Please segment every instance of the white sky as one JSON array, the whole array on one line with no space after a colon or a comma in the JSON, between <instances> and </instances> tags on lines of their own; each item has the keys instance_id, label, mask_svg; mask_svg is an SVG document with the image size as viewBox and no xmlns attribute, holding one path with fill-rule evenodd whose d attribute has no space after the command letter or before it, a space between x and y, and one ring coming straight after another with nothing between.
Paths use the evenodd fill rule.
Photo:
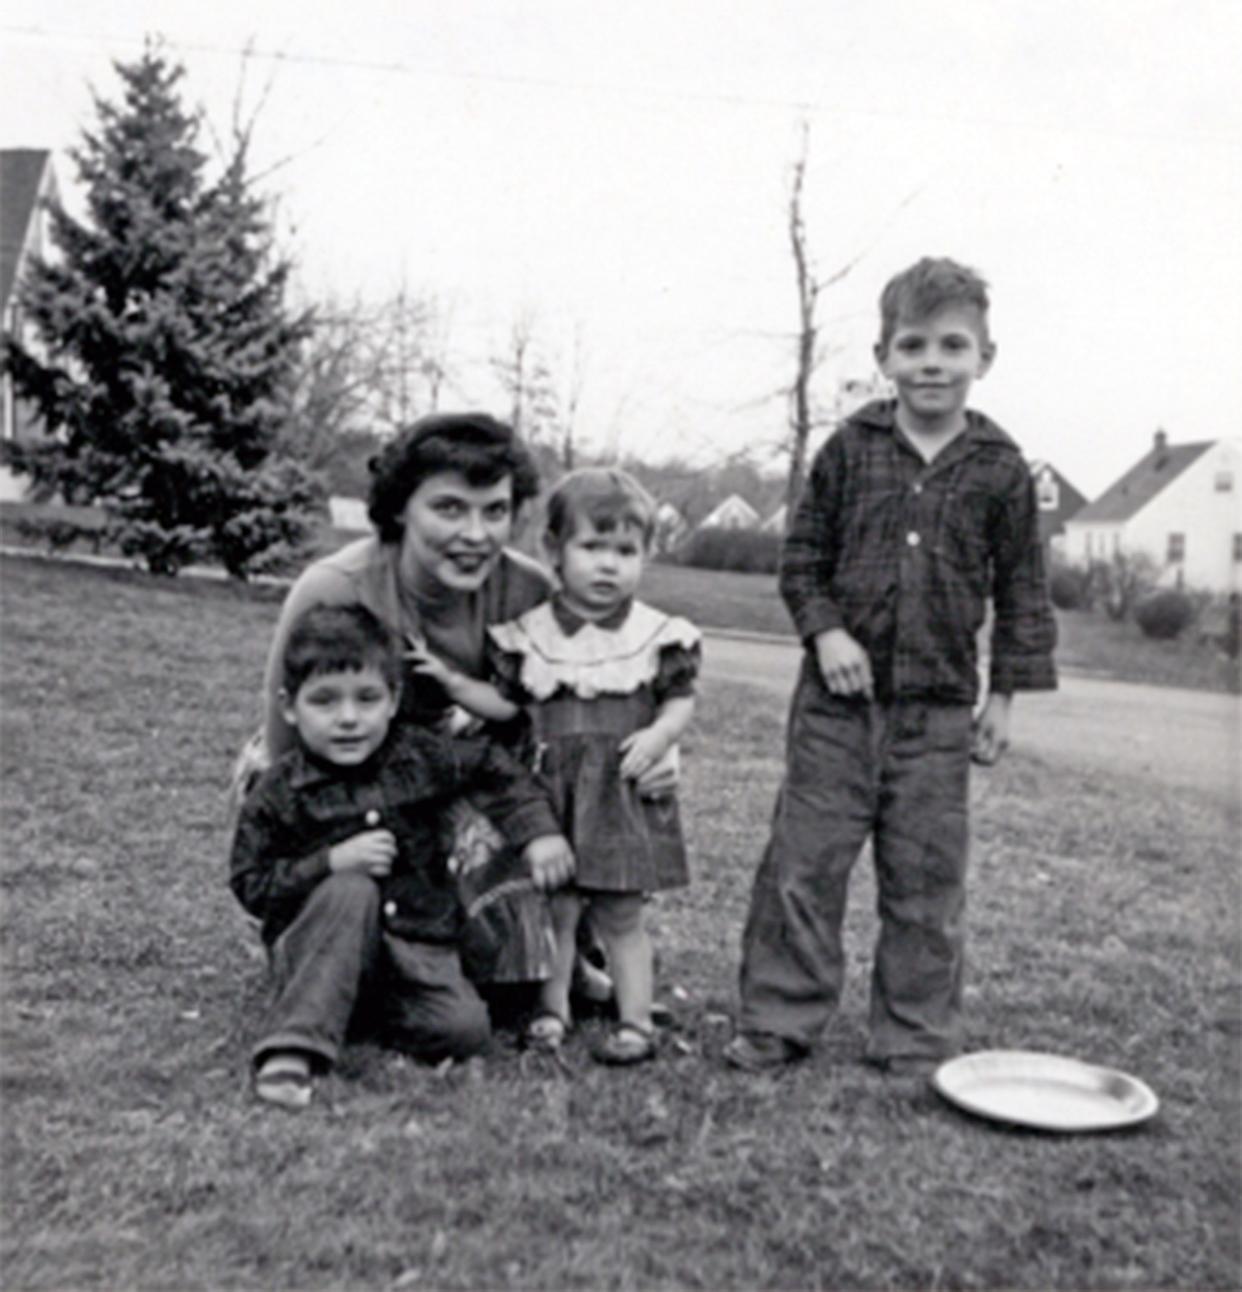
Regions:
<instances>
[{"instance_id":1,"label":"white sky","mask_svg":"<svg viewBox=\"0 0 1242 1292\"><path fill-rule=\"evenodd\" d=\"M780 439L786 407L773 393L791 380L796 304L785 223L788 179L804 117L812 127L805 218L821 276L862 258L823 299L825 334L835 347L820 384L871 373L876 299L886 278L923 254L950 254L977 266L992 283L999 360L974 397L1035 456L1050 458L1091 497L1145 451L1158 425L1176 442L1240 434L1236 397L1242 354L1242 0L364 0L215 0L211 5L149 0L0 0L0 145L67 148L91 119L88 83L116 98L110 60L135 58L145 32L160 32L187 69L186 96L226 125L241 75L240 49L253 44L246 99L253 106L272 77L258 126L257 163L291 159L271 176L307 293L388 296L405 280L451 308L450 350L464 361L454 402L504 409L483 360L502 349L515 315L527 310L554 365L567 375L575 330L586 354L579 427L594 443L695 459Z\"/></svg>"}]
</instances>

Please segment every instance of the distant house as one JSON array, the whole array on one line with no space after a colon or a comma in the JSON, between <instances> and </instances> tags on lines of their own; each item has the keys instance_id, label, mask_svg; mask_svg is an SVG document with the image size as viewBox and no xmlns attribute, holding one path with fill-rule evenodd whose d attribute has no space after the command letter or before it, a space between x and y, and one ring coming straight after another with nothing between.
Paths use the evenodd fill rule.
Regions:
<instances>
[{"instance_id":1,"label":"distant house","mask_svg":"<svg viewBox=\"0 0 1242 1292\"><path fill-rule=\"evenodd\" d=\"M18 287L30 261L48 254L48 218L42 202L56 196L57 190L51 152L41 149L0 149L0 323L3 333L30 344L18 301ZM24 435L33 423L32 413L15 395L8 374L0 374L0 437L7 440ZM0 499L14 499L23 496L23 486L5 469L0 467Z\"/></svg>"},{"instance_id":2,"label":"distant house","mask_svg":"<svg viewBox=\"0 0 1242 1292\"><path fill-rule=\"evenodd\" d=\"M759 513L738 494L731 494L713 509L699 524L700 529L714 528L731 529L756 529L760 522Z\"/></svg>"},{"instance_id":3,"label":"distant house","mask_svg":"<svg viewBox=\"0 0 1242 1292\"><path fill-rule=\"evenodd\" d=\"M1033 459L1028 463L1034 480L1039 511L1039 527L1041 539L1047 548L1063 549L1066 522L1077 514L1088 501L1052 464L1040 459Z\"/></svg>"},{"instance_id":4,"label":"distant house","mask_svg":"<svg viewBox=\"0 0 1242 1292\"><path fill-rule=\"evenodd\" d=\"M663 500L656 506L655 521L654 547L657 552L667 552L675 548L684 536L688 528L687 522L679 509L667 500Z\"/></svg>"},{"instance_id":5,"label":"distant house","mask_svg":"<svg viewBox=\"0 0 1242 1292\"><path fill-rule=\"evenodd\" d=\"M1118 555L1145 554L1160 571L1160 582L1224 592L1242 589L1242 439L1227 439L1171 445L1164 430L1156 431L1151 449L1099 497L1083 507L1065 525L1065 556L1076 565L1109 560Z\"/></svg>"},{"instance_id":6,"label":"distant house","mask_svg":"<svg viewBox=\"0 0 1242 1292\"><path fill-rule=\"evenodd\" d=\"M760 525L761 532L772 533L783 536L786 527L787 505L782 503Z\"/></svg>"}]
</instances>

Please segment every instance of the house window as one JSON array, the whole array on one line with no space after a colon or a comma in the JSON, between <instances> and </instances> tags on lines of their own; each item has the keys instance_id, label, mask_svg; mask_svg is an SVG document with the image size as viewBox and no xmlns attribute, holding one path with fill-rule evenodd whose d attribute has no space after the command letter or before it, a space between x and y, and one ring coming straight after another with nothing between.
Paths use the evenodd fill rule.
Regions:
<instances>
[{"instance_id":1,"label":"house window","mask_svg":"<svg viewBox=\"0 0 1242 1292\"><path fill-rule=\"evenodd\" d=\"M1235 563L1242 563L1242 533L1234 533L1232 537L1232 547L1233 559Z\"/></svg>"},{"instance_id":2,"label":"house window","mask_svg":"<svg viewBox=\"0 0 1242 1292\"><path fill-rule=\"evenodd\" d=\"M1170 533L1168 537L1167 554L1167 563L1176 564L1183 562L1185 558L1185 535L1181 533Z\"/></svg>"},{"instance_id":3,"label":"house window","mask_svg":"<svg viewBox=\"0 0 1242 1292\"><path fill-rule=\"evenodd\" d=\"M1056 510L1059 505L1059 485L1050 472L1044 471L1038 478L1036 489L1038 507L1042 510Z\"/></svg>"},{"instance_id":4,"label":"house window","mask_svg":"<svg viewBox=\"0 0 1242 1292\"><path fill-rule=\"evenodd\" d=\"M1231 470L1225 469L1217 472L1215 476L1215 490L1218 492L1228 492L1232 491L1234 483L1234 476Z\"/></svg>"}]
</instances>

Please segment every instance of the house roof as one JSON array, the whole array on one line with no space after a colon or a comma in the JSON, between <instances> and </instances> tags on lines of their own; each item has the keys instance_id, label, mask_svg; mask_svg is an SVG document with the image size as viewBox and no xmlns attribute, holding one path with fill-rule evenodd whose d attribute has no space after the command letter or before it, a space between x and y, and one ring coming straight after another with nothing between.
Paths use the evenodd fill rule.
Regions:
<instances>
[{"instance_id":1,"label":"house roof","mask_svg":"<svg viewBox=\"0 0 1242 1292\"><path fill-rule=\"evenodd\" d=\"M1102 494L1077 512L1073 518L1074 523L1095 522L1123 522L1135 515L1214 444L1214 440L1169 446L1163 439L1163 433L1158 433L1153 448Z\"/></svg>"},{"instance_id":2,"label":"house roof","mask_svg":"<svg viewBox=\"0 0 1242 1292\"><path fill-rule=\"evenodd\" d=\"M45 170L51 155L47 149L0 149L0 313L6 307L16 276L23 247Z\"/></svg>"},{"instance_id":3,"label":"house roof","mask_svg":"<svg viewBox=\"0 0 1242 1292\"><path fill-rule=\"evenodd\" d=\"M760 514L744 499L736 493L730 495L714 508L699 524L704 528L719 524L731 517L736 517L748 525L758 524Z\"/></svg>"}]
</instances>

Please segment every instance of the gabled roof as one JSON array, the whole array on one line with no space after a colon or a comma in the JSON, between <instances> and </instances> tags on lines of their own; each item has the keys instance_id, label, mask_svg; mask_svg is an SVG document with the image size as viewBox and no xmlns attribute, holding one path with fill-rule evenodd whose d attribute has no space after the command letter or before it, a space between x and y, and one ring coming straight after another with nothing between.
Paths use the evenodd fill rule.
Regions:
<instances>
[{"instance_id":1,"label":"gabled roof","mask_svg":"<svg viewBox=\"0 0 1242 1292\"><path fill-rule=\"evenodd\" d=\"M1078 511L1071 523L1098 522L1123 522L1135 515L1216 442L1208 441L1169 446L1163 439L1163 433L1158 433L1152 449L1101 495Z\"/></svg>"},{"instance_id":2,"label":"gabled roof","mask_svg":"<svg viewBox=\"0 0 1242 1292\"><path fill-rule=\"evenodd\" d=\"M700 529L723 525L735 518L739 523L739 527L753 527L759 523L759 513L737 493L729 495L700 522Z\"/></svg>"},{"instance_id":3,"label":"gabled roof","mask_svg":"<svg viewBox=\"0 0 1242 1292\"><path fill-rule=\"evenodd\" d=\"M21 255L45 170L52 154L47 149L0 149L0 313L6 306L16 277Z\"/></svg>"}]
</instances>

